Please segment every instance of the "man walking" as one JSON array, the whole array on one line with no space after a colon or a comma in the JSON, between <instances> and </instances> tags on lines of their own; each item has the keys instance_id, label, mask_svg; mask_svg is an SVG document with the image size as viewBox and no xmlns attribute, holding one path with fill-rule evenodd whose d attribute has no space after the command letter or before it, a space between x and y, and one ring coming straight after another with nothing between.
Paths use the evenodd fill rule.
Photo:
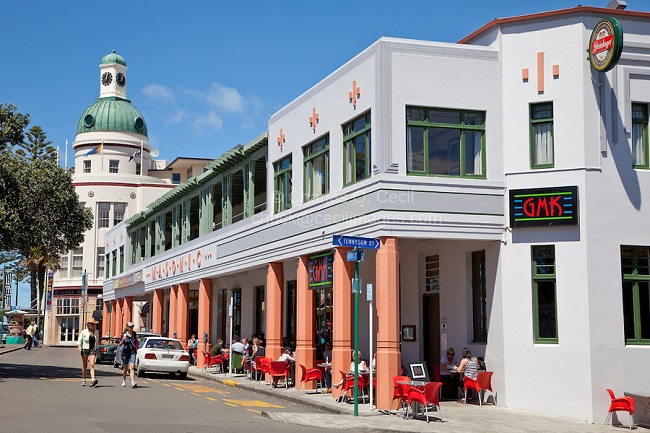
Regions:
<instances>
[{"instance_id":1,"label":"man walking","mask_svg":"<svg viewBox=\"0 0 650 433\"><path fill-rule=\"evenodd\" d=\"M33 345L34 347L38 347L40 346L39 335L39 331L40 329L38 323L35 323L33 329L33 336L32 334Z\"/></svg>"},{"instance_id":2,"label":"man walking","mask_svg":"<svg viewBox=\"0 0 650 433\"><path fill-rule=\"evenodd\" d=\"M24 347L24 349L29 350L31 350L32 345L33 341L34 327L35 322L33 320L30 325L25 331L26 341Z\"/></svg>"}]
</instances>

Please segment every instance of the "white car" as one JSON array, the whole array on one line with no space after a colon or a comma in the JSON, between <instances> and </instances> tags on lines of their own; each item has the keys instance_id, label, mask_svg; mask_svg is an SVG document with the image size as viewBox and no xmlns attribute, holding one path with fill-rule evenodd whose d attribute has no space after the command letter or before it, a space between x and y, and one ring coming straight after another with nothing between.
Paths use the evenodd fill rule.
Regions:
<instances>
[{"instance_id":1,"label":"white car","mask_svg":"<svg viewBox=\"0 0 650 433\"><path fill-rule=\"evenodd\" d=\"M171 375L179 374L181 378L186 379L190 364L190 358L189 354L178 339L162 337L147 337L140 342L140 346L137 352L135 368L138 376L143 376L145 372L165 372Z\"/></svg>"}]
</instances>

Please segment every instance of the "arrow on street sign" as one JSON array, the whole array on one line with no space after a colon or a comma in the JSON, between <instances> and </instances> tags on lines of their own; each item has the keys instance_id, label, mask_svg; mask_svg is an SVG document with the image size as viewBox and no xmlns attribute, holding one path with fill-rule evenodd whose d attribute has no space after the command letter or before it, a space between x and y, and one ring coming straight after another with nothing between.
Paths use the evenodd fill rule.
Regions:
<instances>
[{"instance_id":1,"label":"arrow on street sign","mask_svg":"<svg viewBox=\"0 0 650 433\"><path fill-rule=\"evenodd\" d=\"M380 249L380 243L379 239L375 238L368 238L338 235L334 235L333 238L332 245L338 246L358 248L367 249Z\"/></svg>"}]
</instances>

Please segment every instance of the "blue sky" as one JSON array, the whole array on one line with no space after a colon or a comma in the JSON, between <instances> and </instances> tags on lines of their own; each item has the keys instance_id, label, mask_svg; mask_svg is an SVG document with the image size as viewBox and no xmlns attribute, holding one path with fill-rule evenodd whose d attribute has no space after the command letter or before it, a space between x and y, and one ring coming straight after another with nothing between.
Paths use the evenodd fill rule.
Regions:
<instances>
[{"instance_id":1,"label":"blue sky","mask_svg":"<svg viewBox=\"0 0 650 433\"><path fill-rule=\"evenodd\" d=\"M361 1L332 0L323 2L250 0L245 2L201 1L140 1L82 2L44 1L4 1L0 13L0 27L5 37L0 64L0 102L16 104L20 112L31 114L31 126L40 124L54 145L60 147L63 160L66 139L72 145L80 115L99 95L99 64L103 56L114 50L125 58L128 68L127 96L142 113L148 126L150 144L160 150L160 158L170 161L179 156L214 158L236 145L248 143L265 131L269 117L378 39L383 36L451 42L455 42L493 19L577 6L578 1L472 0L462 2L365 0ZM650 0L628 0L628 10L650 11ZM590 6L606 6L609 0L600 0ZM71 147L68 162L72 165Z\"/></svg>"}]
</instances>

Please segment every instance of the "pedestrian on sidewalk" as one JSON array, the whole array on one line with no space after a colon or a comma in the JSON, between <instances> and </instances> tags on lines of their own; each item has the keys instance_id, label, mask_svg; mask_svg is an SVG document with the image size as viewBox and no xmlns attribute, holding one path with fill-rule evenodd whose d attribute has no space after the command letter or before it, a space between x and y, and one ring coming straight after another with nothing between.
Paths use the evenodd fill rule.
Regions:
<instances>
[{"instance_id":1,"label":"pedestrian on sidewalk","mask_svg":"<svg viewBox=\"0 0 650 433\"><path fill-rule=\"evenodd\" d=\"M127 370L130 370L131 388L136 388L135 375L134 368L138 345L137 335L133 329L135 325L131 322L128 322L124 332L121 337L119 345L123 347L121 357L123 367L121 387L125 387L126 381Z\"/></svg>"},{"instance_id":2,"label":"pedestrian on sidewalk","mask_svg":"<svg viewBox=\"0 0 650 433\"><path fill-rule=\"evenodd\" d=\"M26 340L25 342L24 349L29 350L31 350L33 342L34 326L35 322L33 320L25 331L25 336Z\"/></svg>"},{"instance_id":3,"label":"pedestrian on sidewalk","mask_svg":"<svg viewBox=\"0 0 650 433\"><path fill-rule=\"evenodd\" d=\"M96 386L98 382L95 376L95 366L96 352L99 339L96 326L99 322L95 319L91 319L86 323L86 327L81 331L78 338L78 347L82 360L82 386L86 386L86 372L89 366L90 369L91 387Z\"/></svg>"},{"instance_id":4,"label":"pedestrian on sidewalk","mask_svg":"<svg viewBox=\"0 0 650 433\"><path fill-rule=\"evenodd\" d=\"M32 337L33 343L33 347L38 347L40 346L39 337L39 333L40 329L38 323L35 323Z\"/></svg>"}]
</instances>

